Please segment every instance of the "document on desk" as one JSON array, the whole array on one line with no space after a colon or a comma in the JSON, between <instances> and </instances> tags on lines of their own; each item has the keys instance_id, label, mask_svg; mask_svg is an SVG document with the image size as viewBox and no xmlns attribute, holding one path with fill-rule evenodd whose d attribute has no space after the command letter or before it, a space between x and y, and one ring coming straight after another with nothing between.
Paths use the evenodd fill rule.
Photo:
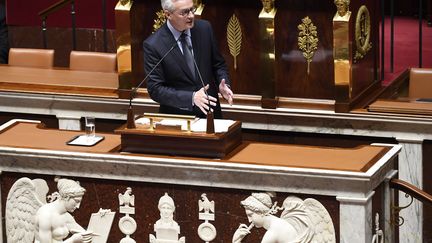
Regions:
<instances>
[{"instance_id":1,"label":"document on desk","mask_svg":"<svg viewBox=\"0 0 432 243\"><path fill-rule=\"evenodd\" d=\"M155 122L155 126L160 125L168 127L181 127L181 130L187 130L187 120L183 119L180 119L168 118L166 119L162 119L159 121ZM150 119L148 118L140 118L136 120L135 123L141 125L150 125ZM195 122L197 120L199 119L195 119ZM191 121L192 124L194 121Z\"/></svg>"},{"instance_id":2,"label":"document on desk","mask_svg":"<svg viewBox=\"0 0 432 243\"><path fill-rule=\"evenodd\" d=\"M234 124L235 122L234 120L222 119L214 119L215 131L216 133L220 133L227 132L230 126ZM156 123L161 125L168 126L181 126L181 130L186 131L187 131L187 121L183 119L163 119L159 121ZM192 121L191 122L191 131L194 132L206 132L207 122L208 121L204 118L200 119L196 119ZM149 125L151 121L147 118L141 118L136 120L136 124Z\"/></svg>"},{"instance_id":3,"label":"document on desk","mask_svg":"<svg viewBox=\"0 0 432 243\"><path fill-rule=\"evenodd\" d=\"M222 119L214 119L214 123L215 133L220 133L227 132L230 126L234 124L235 122L234 120ZM207 122L208 121L204 118L196 121L191 125L191 130L194 132L206 132Z\"/></svg>"}]
</instances>

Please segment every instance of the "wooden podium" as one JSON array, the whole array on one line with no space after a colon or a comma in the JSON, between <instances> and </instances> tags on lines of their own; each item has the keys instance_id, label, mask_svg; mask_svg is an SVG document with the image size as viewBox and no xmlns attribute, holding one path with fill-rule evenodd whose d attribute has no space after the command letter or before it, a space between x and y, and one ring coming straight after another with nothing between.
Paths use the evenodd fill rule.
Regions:
<instances>
[{"instance_id":1,"label":"wooden podium","mask_svg":"<svg viewBox=\"0 0 432 243\"><path fill-rule=\"evenodd\" d=\"M121 152L142 153L160 154L167 155L192 156L214 158L223 158L241 144L242 140L241 129L241 122L236 121L229 127L227 132L207 134L206 132L197 132L174 129L168 129L160 128L152 129L145 125L137 125L136 128L128 129L125 125L116 130L116 133L121 135Z\"/></svg>"}]
</instances>

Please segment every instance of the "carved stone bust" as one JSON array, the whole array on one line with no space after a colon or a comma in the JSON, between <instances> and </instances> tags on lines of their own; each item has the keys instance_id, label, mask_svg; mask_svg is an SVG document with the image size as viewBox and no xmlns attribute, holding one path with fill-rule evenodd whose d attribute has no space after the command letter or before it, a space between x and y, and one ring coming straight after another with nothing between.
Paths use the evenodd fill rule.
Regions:
<instances>
[{"instance_id":1,"label":"carved stone bust","mask_svg":"<svg viewBox=\"0 0 432 243\"><path fill-rule=\"evenodd\" d=\"M349 19L351 13L349 10L349 8L350 0L335 0L334 3L335 4L337 9L337 13L335 15L334 20L345 20Z\"/></svg>"}]
</instances>

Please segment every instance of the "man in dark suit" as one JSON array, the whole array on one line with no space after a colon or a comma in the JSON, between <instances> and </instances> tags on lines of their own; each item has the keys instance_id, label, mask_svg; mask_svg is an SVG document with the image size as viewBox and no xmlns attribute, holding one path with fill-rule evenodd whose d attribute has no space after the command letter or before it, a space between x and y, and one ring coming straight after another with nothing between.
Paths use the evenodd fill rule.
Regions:
<instances>
[{"instance_id":1,"label":"man in dark suit","mask_svg":"<svg viewBox=\"0 0 432 243\"><path fill-rule=\"evenodd\" d=\"M0 3L0 63L4 64L7 63L8 57L9 44L8 43L8 29L6 23L5 9L3 3Z\"/></svg>"},{"instance_id":2,"label":"man in dark suit","mask_svg":"<svg viewBox=\"0 0 432 243\"><path fill-rule=\"evenodd\" d=\"M195 10L192 0L161 0L162 7L168 20L162 27L143 42L145 70L148 74L162 58L163 60L150 75L147 81L147 88L151 98L160 104L160 113L192 115L204 117L209 109L213 110L216 118L221 118L221 110L218 98L218 92L232 105L233 93L230 88L230 82L225 62L219 51L211 26L207 21L194 19Z\"/></svg>"}]
</instances>

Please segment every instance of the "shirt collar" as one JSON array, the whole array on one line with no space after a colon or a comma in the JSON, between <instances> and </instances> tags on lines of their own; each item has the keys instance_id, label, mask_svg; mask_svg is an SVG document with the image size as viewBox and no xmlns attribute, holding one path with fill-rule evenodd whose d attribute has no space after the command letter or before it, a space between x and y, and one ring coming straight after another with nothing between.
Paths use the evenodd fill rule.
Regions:
<instances>
[{"instance_id":1,"label":"shirt collar","mask_svg":"<svg viewBox=\"0 0 432 243\"><path fill-rule=\"evenodd\" d=\"M172 34L173 34L175 40L178 40L180 36L183 33L179 31L174 28L171 24L169 20L167 22L167 26ZM191 35L190 29L187 29L184 31L186 35L190 37Z\"/></svg>"}]
</instances>

